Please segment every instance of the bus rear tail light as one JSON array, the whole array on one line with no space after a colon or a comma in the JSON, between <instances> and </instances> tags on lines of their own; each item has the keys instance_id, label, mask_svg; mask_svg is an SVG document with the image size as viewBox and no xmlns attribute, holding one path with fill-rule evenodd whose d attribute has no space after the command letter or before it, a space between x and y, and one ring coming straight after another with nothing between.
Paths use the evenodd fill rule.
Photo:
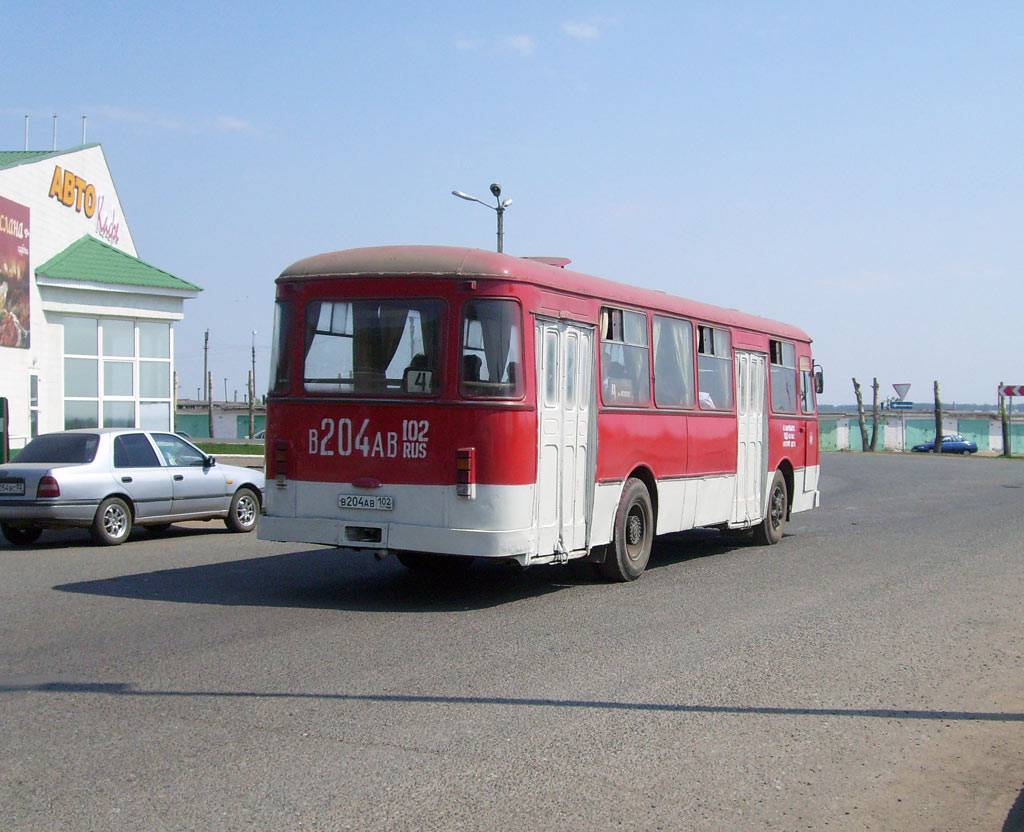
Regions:
<instances>
[{"instance_id":1,"label":"bus rear tail light","mask_svg":"<svg viewBox=\"0 0 1024 832\"><path fill-rule=\"evenodd\" d=\"M284 486L287 477L288 465L288 452L289 448L287 440L277 440L274 445L273 462L273 472L277 485Z\"/></svg>"},{"instance_id":2,"label":"bus rear tail light","mask_svg":"<svg viewBox=\"0 0 1024 832\"><path fill-rule=\"evenodd\" d=\"M40 480L37 487L37 498L55 498L60 496L60 490L59 485L55 478L51 476L43 476Z\"/></svg>"},{"instance_id":3,"label":"bus rear tail light","mask_svg":"<svg viewBox=\"0 0 1024 832\"><path fill-rule=\"evenodd\" d=\"M457 450L456 463L456 491L457 495L471 498L475 496L475 448L462 448Z\"/></svg>"}]
</instances>

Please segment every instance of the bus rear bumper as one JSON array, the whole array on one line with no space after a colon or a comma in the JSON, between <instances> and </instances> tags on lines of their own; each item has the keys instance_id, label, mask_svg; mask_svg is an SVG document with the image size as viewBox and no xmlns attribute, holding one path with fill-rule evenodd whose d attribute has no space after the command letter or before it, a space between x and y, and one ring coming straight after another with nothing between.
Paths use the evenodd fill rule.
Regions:
<instances>
[{"instance_id":1,"label":"bus rear bumper","mask_svg":"<svg viewBox=\"0 0 1024 832\"><path fill-rule=\"evenodd\" d=\"M513 558L535 552L537 544L536 533L533 528L510 530L485 530L453 529L395 523L311 518L278 517L271 515L260 515L257 534L258 539L281 542L310 543L361 549L403 551L496 558Z\"/></svg>"}]
</instances>

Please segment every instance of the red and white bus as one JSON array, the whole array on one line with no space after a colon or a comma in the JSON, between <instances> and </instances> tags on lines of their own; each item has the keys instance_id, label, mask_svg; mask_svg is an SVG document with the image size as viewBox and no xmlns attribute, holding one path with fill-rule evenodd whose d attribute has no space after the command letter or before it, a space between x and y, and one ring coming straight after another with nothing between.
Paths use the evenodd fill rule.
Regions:
<instances>
[{"instance_id":1,"label":"red and white bus","mask_svg":"<svg viewBox=\"0 0 1024 832\"><path fill-rule=\"evenodd\" d=\"M517 257L474 249L428 246L357 248L308 258L288 267L277 280L275 326L266 431L267 501L257 529L261 539L327 544L386 555L394 552L410 568L442 567L470 557L510 559L525 565L589 558L611 580L635 580L647 565L654 535L701 527L752 531L758 542L776 543L790 514L819 506L819 457L815 395L822 385L805 332L787 324L565 270L568 259Z\"/></svg>"}]
</instances>

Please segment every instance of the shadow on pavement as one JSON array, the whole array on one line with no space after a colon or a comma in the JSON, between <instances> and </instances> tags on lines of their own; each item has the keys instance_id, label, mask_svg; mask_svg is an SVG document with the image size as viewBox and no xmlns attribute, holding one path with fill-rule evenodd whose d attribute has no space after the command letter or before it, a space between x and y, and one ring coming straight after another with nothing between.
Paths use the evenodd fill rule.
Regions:
<instances>
[{"instance_id":1,"label":"shadow on pavement","mask_svg":"<svg viewBox=\"0 0 1024 832\"><path fill-rule=\"evenodd\" d=\"M52 677L30 679L0 678L0 693L21 693L91 694L137 697L238 698L439 705L448 706L504 706L674 713L869 718L907 720L1024 722L1024 713L989 712L879 708L842 708L783 706L743 706L630 702L610 700L587 700L478 696L457 696L394 694L315 693L276 691L144 690L122 682L107 683L75 681ZM1019 797L1007 820L1008 825L1022 811ZM1004 831L1017 830L1017 826L1004 826Z\"/></svg>"},{"instance_id":2,"label":"shadow on pavement","mask_svg":"<svg viewBox=\"0 0 1024 832\"><path fill-rule=\"evenodd\" d=\"M1003 826L1001 832L1024 832L1024 789L1022 789L1009 813Z\"/></svg>"}]
</instances>

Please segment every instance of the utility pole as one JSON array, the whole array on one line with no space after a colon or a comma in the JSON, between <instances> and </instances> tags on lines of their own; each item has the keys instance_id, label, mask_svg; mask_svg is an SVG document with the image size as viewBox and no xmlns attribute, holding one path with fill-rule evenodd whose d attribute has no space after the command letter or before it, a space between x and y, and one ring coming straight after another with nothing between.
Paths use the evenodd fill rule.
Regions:
<instances>
[{"instance_id":1,"label":"utility pole","mask_svg":"<svg viewBox=\"0 0 1024 832\"><path fill-rule=\"evenodd\" d=\"M258 332L253 329L252 334L251 363L251 368L249 376L249 438L253 440L255 431L255 414L254 410L255 386L255 336Z\"/></svg>"},{"instance_id":2,"label":"utility pole","mask_svg":"<svg viewBox=\"0 0 1024 832\"><path fill-rule=\"evenodd\" d=\"M208 372L206 378L206 393L208 416L208 431L210 439L214 437L214 418L212 397L213 393L213 389L212 372Z\"/></svg>"},{"instance_id":3,"label":"utility pole","mask_svg":"<svg viewBox=\"0 0 1024 832\"><path fill-rule=\"evenodd\" d=\"M204 370L203 370L204 386L208 375L208 353L209 333L209 329L205 330L204 343ZM207 393L208 391L208 384L207 386Z\"/></svg>"}]
</instances>

